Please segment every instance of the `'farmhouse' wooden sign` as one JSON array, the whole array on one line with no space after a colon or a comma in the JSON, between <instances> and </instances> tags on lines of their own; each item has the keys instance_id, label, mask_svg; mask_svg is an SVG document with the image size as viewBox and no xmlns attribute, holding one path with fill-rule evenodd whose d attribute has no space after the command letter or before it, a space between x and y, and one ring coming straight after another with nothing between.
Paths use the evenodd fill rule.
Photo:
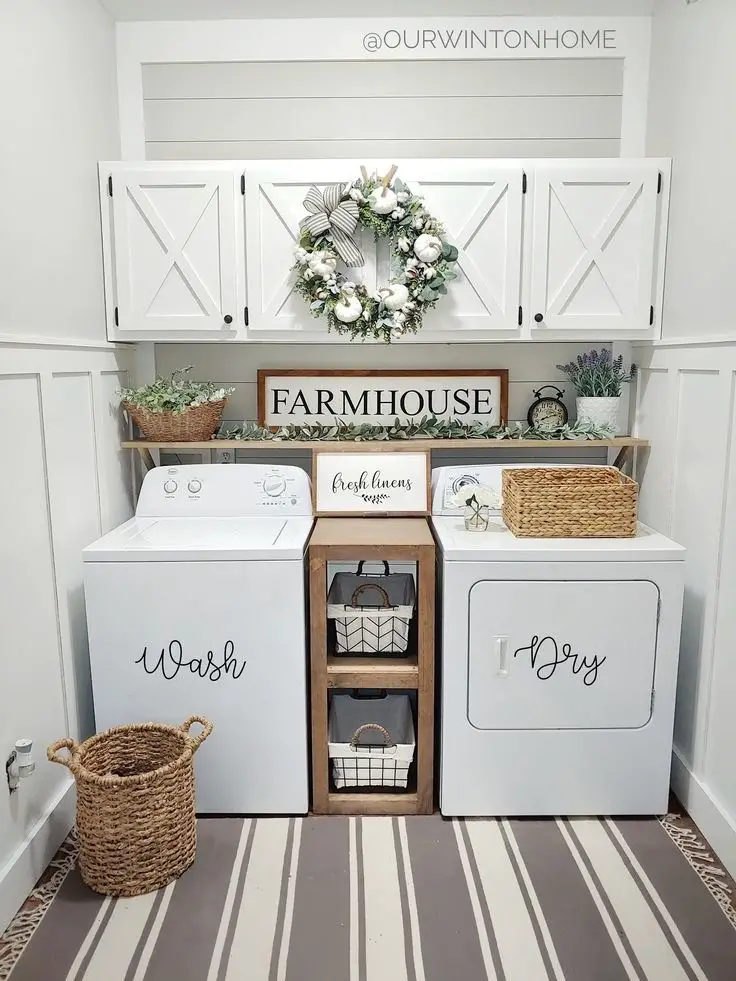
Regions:
<instances>
[{"instance_id":1,"label":"'farmhouse' wooden sign","mask_svg":"<svg viewBox=\"0 0 736 981\"><path fill-rule=\"evenodd\" d=\"M274 428L287 425L334 424L336 419L347 423L387 425L398 418L402 423L419 420L425 416L498 425L507 422L508 388L508 370L502 369L411 370L279 370L263 369L258 371L258 421L260 425Z\"/></svg>"}]
</instances>

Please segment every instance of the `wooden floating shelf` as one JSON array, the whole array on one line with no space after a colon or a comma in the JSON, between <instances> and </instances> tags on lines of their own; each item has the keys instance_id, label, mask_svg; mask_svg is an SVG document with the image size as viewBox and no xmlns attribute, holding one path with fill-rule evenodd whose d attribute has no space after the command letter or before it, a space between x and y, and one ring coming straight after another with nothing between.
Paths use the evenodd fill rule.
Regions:
<instances>
[{"instance_id":1,"label":"wooden floating shelf","mask_svg":"<svg viewBox=\"0 0 736 981\"><path fill-rule=\"evenodd\" d=\"M128 440L121 443L122 447L141 451L150 450L192 451L236 449L241 451L256 450L288 451L311 450L316 448L337 447L347 450L364 452L397 450L409 448L423 450L478 448L493 449L543 449L646 448L650 446L649 440L628 436L622 436L609 439L591 440L576 439L564 440L511 439L501 440L476 438L468 439L426 439L353 441L331 440L321 441L253 440L221 439L199 442L159 442L140 440Z\"/></svg>"},{"instance_id":2,"label":"wooden floating shelf","mask_svg":"<svg viewBox=\"0 0 736 981\"><path fill-rule=\"evenodd\" d=\"M404 688L416 689L419 675L418 659L416 655L404 658L380 657L354 657L329 655L327 659L327 688L389 688L393 689Z\"/></svg>"}]
</instances>

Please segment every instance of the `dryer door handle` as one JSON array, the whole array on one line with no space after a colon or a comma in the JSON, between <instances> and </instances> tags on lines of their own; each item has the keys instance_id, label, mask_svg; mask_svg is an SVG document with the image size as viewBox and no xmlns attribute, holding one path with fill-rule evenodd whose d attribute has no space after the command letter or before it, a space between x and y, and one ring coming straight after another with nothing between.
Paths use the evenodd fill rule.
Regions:
<instances>
[{"instance_id":1,"label":"dryer door handle","mask_svg":"<svg viewBox=\"0 0 736 981\"><path fill-rule=\"evenodd\" d=\"M508 661L508 637L504 636L494 637L498 668L497 671L499 677L506 678L509 676Z\"/></svg>"}]
</instances>

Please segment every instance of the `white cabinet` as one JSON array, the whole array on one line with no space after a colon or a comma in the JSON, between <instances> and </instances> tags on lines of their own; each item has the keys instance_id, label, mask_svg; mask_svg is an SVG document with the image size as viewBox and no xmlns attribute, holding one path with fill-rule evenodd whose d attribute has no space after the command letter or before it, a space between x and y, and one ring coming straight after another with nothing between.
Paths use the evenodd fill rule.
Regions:
<instances>
[{"instance_id":1,"label":"white cabinet","mask_svg":"<svg viewBox=\"0 0 736 981\"><path fill-rule=\"evenodd\" d=\"M670 163L665 159L544 161L423 160L399 161L398 176L424 198L429 211L445 225L448 240L458 247L457 278L436 308L426 314L421 332L397 343L419 343L525 339L625 340L660 336ZM296 161L168 162L100 164L100 179L109 339L117 340L216 340L350 343L339 335L328 333L325 320L312 317L304 300L294 293L293 256L308 187L350 182L360 174L359 160ZM374 289L390 279L388 242L375 242L372 233L359 229L356 237L366 263L350 275Z\"/></svg>"},{"instance_id":2,"label":"white cabinet","mask_svg":"<svg viewBox=\"0 0 736 981\"><path fill-rule=\"evenodd\" d=\"M106 209L106 267L108 311L108 337L121 340L234 336L243 314L238 278L238 219L235 172L232 167L164 164L132 165L110 165L100 177L104 219Z\"/></svg>"},{"instance_id":3,"label":"white cabinet","mask_svg":"<svg viewBox=\"0 0 736 981\"><path fill-rule=\"evenodd\" d=\"M664 241L662 193L667 163L654 160L562 161L552 164L543 163L533 170L532 227L528 269L530 278L530 326L533 334L575 337L596 336L603 338L650 336L657 311L657 278Z\"/></svg>"},{"instance_id":4,"label":"white cabinet","mask_svg":"<svg viewBox=\"0 0 736 981\"><path fill-rule=\"evenodd\" d=\"M427 160L399 164L399 177L416 193L423 195L428 210L445 224L448 240L459 248L458 277L438 307L425 317L422 332L410 341L481 340L488 336L517 336L521 286L522 197L523 169L519 163ZM343 161L294 161L246 166L246 228L250 339L277 339L285 337L336 341L337 335L328 335L325 322L311 317L304 300L293 292L293 278L289 273L304 211L303 200L311 184L321 189L331 183L347 182L359 176L359 164ZM351 276L374 290L390 277L388 242L375 243L372 233L359 232L359 243L366 265L350 272Z\"/></svg>"}]
</instances>

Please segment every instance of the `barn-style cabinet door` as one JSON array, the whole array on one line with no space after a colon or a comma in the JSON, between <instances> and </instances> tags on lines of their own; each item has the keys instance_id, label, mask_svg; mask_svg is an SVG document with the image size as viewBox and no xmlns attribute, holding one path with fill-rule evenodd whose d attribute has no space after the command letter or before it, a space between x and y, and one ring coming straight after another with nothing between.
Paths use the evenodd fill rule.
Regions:
<instances>
[{"instance_id":1,"label":"barn-style cabinet door","mask_svg":"<svg viewBox=\"0 0 736 981\"><path fill-rule=\"evenodd\" d=\"M242 199L239 186L241 169L229 164L181 164L169 163L100 165L108 310L108 336L112 339L132 340L219 339L234 338L244 322L244 300L242 282Z\"/></svg>"},{"instance_id":2,"label":"barn-style cabinet door","mask_svg":"<svg viewBox=\"0 0 736 981\"><path fill-rule=\"evenodd\" d=\"M658 335L670 167L670 161L651 159L623 160L564 160L536 164L531 170L532 225L525 265L529 280L529 324L533 337L624 339Z\"/></svg>"},{"instance_id":3,"label":"barn-style cabinet door","mask_svg":"<svg viewBox=\"0 0 736 981\"><path fill-rule=\"evenodd\" d=\"M400 161L398 175L415 191L424 195L428 209L446 225L448 238L459 249L458 278L436 308L425 317L423 329L407 342L439 342L518 336L521 281L522 197L523 168L519 165L473 161ZM299 221L306 213L302 204L311 184L323 189L330 183L351 181L360 175L360 161L296 161L246 165L246 228L249 340L292 340L339 341L339 335L328 334L324 320L312 318L303 299L294 293L293 252L299 238ZM365 258L365 266L350 271L351 278L373 289L388 281L390 274L387 243L375 243L372 233L359 231L357 239ZM364 162L372 170L373 161Z\"/></svg>"}]
</instances>

